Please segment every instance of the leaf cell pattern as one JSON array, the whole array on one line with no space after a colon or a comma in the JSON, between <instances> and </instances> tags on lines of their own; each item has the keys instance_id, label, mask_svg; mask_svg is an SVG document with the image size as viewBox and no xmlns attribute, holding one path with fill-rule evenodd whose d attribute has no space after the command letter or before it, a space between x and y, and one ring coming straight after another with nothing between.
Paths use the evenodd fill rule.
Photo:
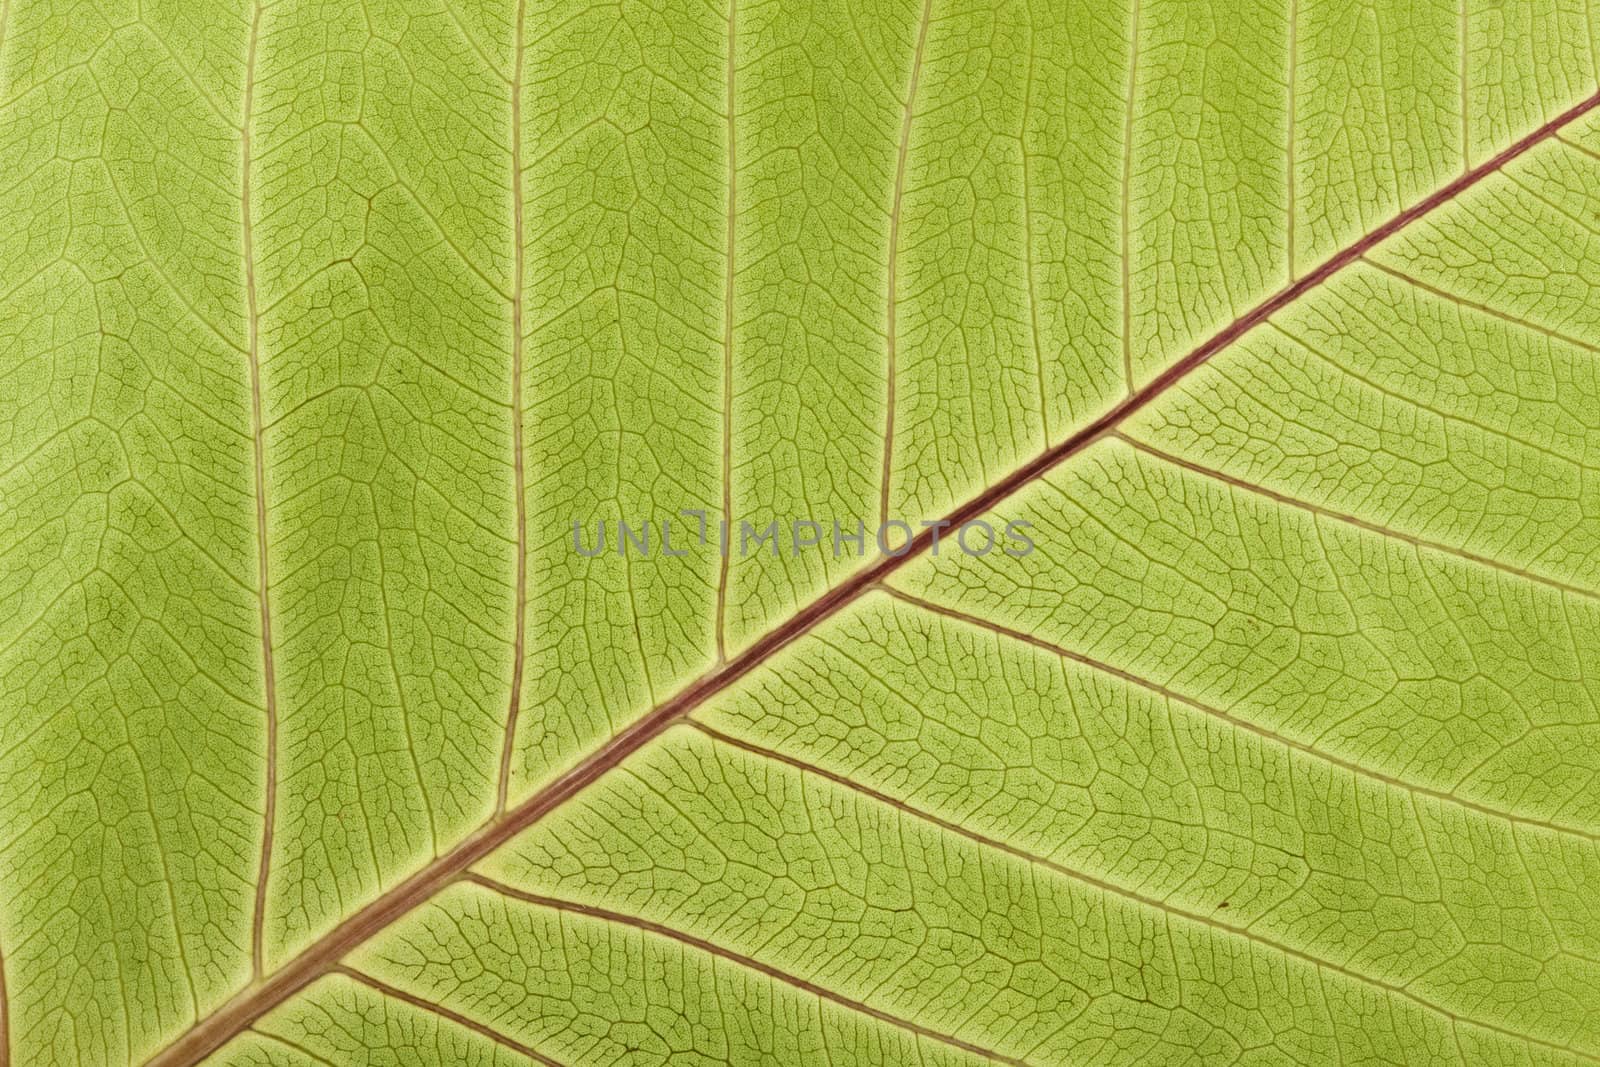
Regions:
<instances>
[{"instance_id":1,"label":"leaf cell pattern","mask_svg":"<svg viewBox=\"0 0 1600 1067\"><path fill-rule=\"evenodd\" d=\"M1113 1064L1579 1064L1600 1056L1600 235L1600 9L1559 0L1120 0L1116 2L415 0L0 0L0 919L0 1066L44 1064ZM715 552L716 524L903 520L916 534L903 556ZM687 543L700 516L714 545L681 555L574 552L572 522L667 520ZM1029 522L1032 553L937 551L928 523Z\"/></svg>"}]
</instances>

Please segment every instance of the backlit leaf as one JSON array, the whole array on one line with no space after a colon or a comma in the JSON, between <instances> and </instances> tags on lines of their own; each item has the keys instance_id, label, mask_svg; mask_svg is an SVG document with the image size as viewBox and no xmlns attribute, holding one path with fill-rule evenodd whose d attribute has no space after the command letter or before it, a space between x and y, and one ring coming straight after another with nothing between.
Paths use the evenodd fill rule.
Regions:
<instances>
[{"instance_id":1,"label":"backlit leaf","mask_svg":"<svg viewBox=\"0 0 1600 1067\"><path fill-rule=\"evenodd\" d=\"M1600 1056L1600 12L1559 0L1113 0L593 3L588 0L0 0L0 1067L42 1064L1200 1064L1577 1064Z\"/></svg>"}]
</instances>

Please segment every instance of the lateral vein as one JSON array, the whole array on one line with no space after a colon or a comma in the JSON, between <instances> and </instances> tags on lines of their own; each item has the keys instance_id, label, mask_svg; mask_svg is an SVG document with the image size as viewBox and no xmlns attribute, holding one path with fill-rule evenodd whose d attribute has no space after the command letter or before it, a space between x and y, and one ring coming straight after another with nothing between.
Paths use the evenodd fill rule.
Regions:
<instances>
[{"instance_id":1,"label":"lateral vein","mask_svg":"<svg viewBox=\"0 0 1600 1067\"><path fill-rule=\"evenodd\" d=\"M264 973L264 926L274 839L277 795L278 715L271 608L265 464L265 433L263 420L259 323L252 216L252 133L256 62L263 9L259 1L253 4L247 47L241 130L241 228L244 264L247 323L247 360L250 383L252 448L258 569L257 575L266 717L265 807L262 839L251 926L251 978L258 981Z\"/></svg>"},{"instance_id":2,"label":"lateral vein","mask_svg":"<svg viewBox=\"0 0 1600 1067\"><path fill-rule=\"evenodd\" d=\"M1208 916L1078 870L942 818L841 775L829 771L801 759L725 734L691 717L685 723L724 744L816 776L885 805L910 817L978 844L1109 894L1250 942L1297 959L1319 970L1330 970L1350 980L1399 996L1454 1022L1465 1022L1513 1039L1595 1060L1591 1054L1511 1030L1497 1024L1458 1014L1401 986L1317 957L1242 926L1231 926Z\"/></svg>"},{"instance_id":3,"label":"lateral vein","mask_svg":"<svg viewBox=\"0 0 1600 1067\"><path fill-rule=\"evenodd\" d=\"M1593 600L1600 599L1600 592L1585 587L1544 576L1481 554L1417 536L1264 487L1174 454L1118 431L1114 436L1136 450L1169 464L1180 467L1208 479L1310 514L1468 562L1557 591Z\"/></svg>"},{"instance_id":4,"label":"lateral vein","mask_svg":"<svg viewBox=\"0 0 1600 1067\"><path fill-rule=\"evenodd\" d=\"M1139 52L1140 0L1133 0L1130 16L1129 63L1125 94L1123 122L1123 138L1120 181L1120 228L1121 348L1126 394L1131 397L1135 392L1131 330L1132 317L1131 298L1131 198L1134 112Z\"/></svg>"},{"instance_id":5,"label":"lateral vein","mask_svg":"<svg viewBox=\"0 0 1600 1067\"><path fill-rule=\"evenodd\" d=\"M1365 255L1364 263L1406 285L1453 304L1494 318L1516 327L1541 334L1553 340L1599 354L1600 345L1520 317L1424 281L1395 267Z\"/></svg>"},{"instance_id":6,"label":"lateral vein","mask_svg":"<svg viewBox=\"0 0 1600 1067\"><path fill-rule=\"evenodd\" d=\"M887 255L886 302L886 411L880 494L880 524L888 522L894 441L897 368L899 239L906 170L918 88L931 16L932 0L923 0L899 135L895 176L892 190Z\"/></svg>"},{"instance_id":7,"label":"lateral vein","mask_svg":"<svg viewBox=\"0 0 1600 1067\"><path fill-rule=\"evenodd\" d=\"M999 1063L1024 1067L1024 1061L998 1053L945 1033L931 1029L849 997L719 944L655 921L601 907L528 892L470 870L462 879L504 897L543 908L583 915L664 937L765 976L796 989L905 1031Z\"/></svg>"},{"instance_id":8,"label":"lateral vein","mask_svg":"<svg viewBox=\"0 0 1600 1067\"><path fill-rule=\"evenodd\" d=\"M524 217L521 148L521 91L523 80L523 41L526 0L518 0L515 14L513 72L510 90L510 140L513 241L511 399L514 507L516 551L513 658L511 681L496 792L495 815L503 814L507 804L521 698L526 644L527 585L527 558L528 548L524 449L523 386L524 341L523 330L524 300Z\"/></svg>"},{"instance_id":9,"label":"lateral vein","mask_svg":"<svg viewBox=\"0 0 1600 1067\"><path fill-rule=\"evenodd\" d=\"M1131 685L1230 725L1345 771L1409 793L1465 808L1483 816L1583 839L1592 843L1600 843L1600 833L1579 827L1520 816L1462 797L1449 791L1420 785L1374 770L1182 694L1166 686L1098 659L1002 624L884 585L883 592L893 598L924 611L969 625L1117 678Z\"/></svg>"},{"instance_id":10,"label":"lateral vein","mask_svg":"<svg viewBox=\"0 0 1600 1067\"><path fill-rule=\"evenodd\" d=\"M1378 226L1312 270L1254 306L1091 423L1037 455L951 511L938 527L923 528L897 556L888 556L854 574L748 645L740 654L703 675L629 725L535 793L485 822L480 828L345 919L273 973L234 996L147 1061L151 1067L194 1064L336 964L342 956L457 879L474 864L586 788L699 705L724 690L930 549L935 530L960 525L989 511L1075 455L1145 407L1230 344L1406 226L1451 200L1600 105L1600 93L1596 93Z\"/></svg>"},{"instance_id":11,"label":"lateral vein","mask_svg":"<svg viewBox=\"0 0 1600 1067\"><path fill-rule=\"evenodd\" d=\"M6 981L4 948L0 945L0 1067L11 1067L9 1007L9 996Z\"/></svg>"},{"instance_id":12,"label":"lateral vein","mask_svg":"<svg viewBox=\"0 0 1600 1067\"><path fill-rule=\"evenodd\" d=\"M535 1049L437 1002L407 992L353 967L340 963L331 969L332 973L341 975L363 985L384 996L407 1004L475 1032L501 1046L516 1052L546 1067L561 1067L560 1063L544 1055Z\"/></svg>"},{"instance_id":13,"label":"lateral vein","mask_svg":"<svg viewBox=\"0 0 1600 1067\"><path fill-rule=\"evenodd\" d=\"M726 92L725 105L727 170L726 175L725 268L723 293L721 487L722 518L725 530L732 526L732 459L733 353L735 328L734 301L737 203L736 63L737 17L737 0L729 0L727 20ZM718 664L726 661L726 607L730 562L727 552L720 557L716 600L715 639Z\"/></svg>"}]
</instances>

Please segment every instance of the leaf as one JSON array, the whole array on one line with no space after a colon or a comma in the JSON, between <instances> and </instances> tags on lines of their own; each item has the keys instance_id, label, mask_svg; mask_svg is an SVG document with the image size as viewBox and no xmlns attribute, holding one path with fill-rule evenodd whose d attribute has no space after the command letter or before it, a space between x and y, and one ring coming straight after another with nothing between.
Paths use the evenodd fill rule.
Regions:
<instances>
[{"instance_id":1,"label":"leaf","mask_svg":"<svg viewBox=\"0 0 1600 1067\"><path fill-rule=\"evenodd\" d=\"M138 5L0 4L0 669L0 1064L413 1063L1573 1063L1600 1060L1600 764L1600 320L1598 20L1558 4L1273 3L652 5L148 0ZM651 523L655 552L576 552L572 525ZM741 522L792 541L797 519L818 523L818 546L741 552ZM891 518L916 535L903 555L873 551L870 531ZM866 527L864 551L834 553L833 522ZM1002 540L978 553L956 531L981 518Z\"/></svg>"}]
</instances>

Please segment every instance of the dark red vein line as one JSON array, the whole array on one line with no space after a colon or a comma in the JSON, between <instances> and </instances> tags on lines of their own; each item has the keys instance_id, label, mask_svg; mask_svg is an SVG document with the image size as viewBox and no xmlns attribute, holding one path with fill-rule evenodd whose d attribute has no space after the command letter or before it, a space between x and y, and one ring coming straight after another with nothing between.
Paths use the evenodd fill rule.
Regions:
<instances>
[{"instance_id":1,"label":"dark red vein line","mask_svg":"<svg viewBox=\"0 0 1600 1067\"><path fill-rule=\"evenodd\" d=\"M0 1067L11 1067L10 1043L9 999L6 978L4 953L0 950ZM2 31L4 25L0 25Z\"/></svg>"},{"instance_id":2,"label":"dark red vein line","mask_svg":"<svg viewBox=\"0 0 1600 1067\"><path fill-rule=\"evenodd\" d=\"M313 1063L338 1067L325 1057L314 1052L303 1045L280 1034L253 1026L247 1029L264 1040L281 1046L297 1053Z\"/></svg>"},{"instance_id":3,"label":"dark red vein line","mask_svg":"<svg viewBox=\"0 0 1600 1067\"><path fill-rule=\"evenodd\" d=\"M1600 153L1586 146L1579 142L1558 134L1554 139L1565 146L1600 162Z\"/></svg>"},{"instance_id":4,"label":"dark red vein line","mask_svg":"<svg viewBox=\"0 0 1600 1067\"><path fill-rule=\"evenodd\" d=\"M263 973L265 915L274 839L277 793L278 717L270 592L268 537L259 326L252 218L252 127L255 71L262 7L259 1L253 5L248 39L241 126L241 225L248 335L247 356L250 387L255 517L258 564L258 592L263 673L266 707L265 811L263 817L263 831L251 926L252 979L259 979Z\"/></svg>"},{"instance_id":5,"label":"dark red vein line","mask_svg":"<svg viewBox=\"0 0 1600 1067\"><path fill-rule=\"evenodd\" d=\"M925 1027L789 973L753 957L746 956L724 946L654 921L596 906L528 892L469 870L462 879L505 897L532 905L594 918L661 936L762 975L816 997L914 1034L996 1062L1024 1067L1024 1061L1003 1055L948 1034Z\"/></svg>"},{"instance_id":6,"label":"dark red vein line","mask_svg":"<svg viewBox=\"0 0 1600 1067\"><path fill-rule=\"evenodd\" d=\"M1459 0L1458 36L1459 40L1458 60L1459 64L1459 106L1461 111L1460 132L1462 140L1463 172L1470 173L1471 155L1470 128L1469 57L1468 0Z\"/></svg>"},{"instance_id":7,"label":"dark red vein line","mask_svg":"<svg viewBox=\"0 0 1600 1067\"><path fill-rule=\"evenodd\" d=\"M996 635L1117 678L1127 684L1273 743L1299 752L1311 758L1344 771L1417 796L1424 796L1473 811L1481 816L1600 843L1600 834L1580 827L1520 816L1460 796L1450 791L1417 784L1362 765L1200 701L1164 685L1104 661L990 620L884 585L883 593L910 606Z\"/></svg>"},{"instance_id":8,"label":"dark red vein line","mask_svg":"<svg viewBox=\"0 0 1600 1067\"><path fill-rule=\"evenodd\" d=\"M1511 326L1539 334L1556 341L1586 350L1600 355L1600 345L1576 336L1559 331L1429 283L1371 256L1363 256L1362 263L1389 276L1403 285L1411 287L1454 305L1492 317Z\"/></svg>"},{"instance_id":9,"label":"dark red vein line","mask_svg":"<svg viewBox=\"0 0 1600 1067\"><path fill-rule=\"evenodd\" d=\"M932 0L923 0L899 135L896 168L891 196L890 222L887 244L886 315L886 412L880 495L880 523L888 522L889 514L895 419L897 365L898 273L900 230L906 171L917 94L931 14Z\"/></svg>"},{"instance_id":10,"label":"dark red vein line","mask_svg":"<svg viewBox=\"0 0 1600 1067\"><path fill-rule=\"evenodd\" d=\"M1380 989L1456 1022L1464 1022L1516 1040L1595 1060L1592 1055L1492 1023L1460 1015L1399 985L1318 957L1253 931L1247 926L1233 926L1209 916L1103 879L973 830L896 799L848 777L827 770L796 757L721 732L691 717L684 722L715 740L758 757L793 768L804 774L811 774L954 835L1106 893L1285 954L1320 970L1332 971L1352 981Z\"/></svg>"},{"instance_id":11,"label":"dark red vein line","mask_svg":"<svg viewBox=\"0 0 1600 1067\"><path fill-rule=\"evenodd\" d=\"M4 49L9 23L11 0L0 0L0 59L3 59ZM6 100L4 83L0 80L0 101ZM0 62L0 75L4 74L5 67Z\"/></svg>"},{"instance_id":12,"label":"dark red vein line","mask_svg":"<svg viewBox=\"0 0 1600 1067\"><path fill-rule=\"evenodd\" d=\"M1287 49L1288 53L1287 104L1286 199L1287 204L1286 223L1287 276L1292 282L1296 273L1297 206L1296 201L1296 146L1298 54L1298 25L1299 9L1298 0L1290 0L1288 15L1288 32Z\"/></svg>"},{"instance_id":13,"label":"dark red vein line","mask_svg":"<svg viewBox=\"0 0 1600 1067\"><path fill-rule=\"evenodd\" d=\"M1373 533L1377 535L1472 563L1494 571L1557 591L1593 600L1600 599L1600 592L1531 571L1466 549L1427 539L1256 484L1167 451L1117 430L1113 435L1136 450L1163 462L1188 470L1202 477L1231 487L1245 493L1271 500L1278 504Z\"/></svg>"},{"instance_id":14,"label":"dark red vein line","mask_svg":"<svg viewBox=\"0 0 1600 1067\"><path fill-rule=\"evenodd\" d=\"M521 697L526 641L527 587L527 555L528 549L524 458L523 379L524 346L523 329L524 305L524 216L522 178L521 92L523 79L523 41L526 4L519 0L515 14L513 71L510 95L511 183L513 226L513 243L511 401L516 546L515 611L512 674L494 810L498 815L506 809Z\"/></svg>"},{"instance_id":15,"label":"dark red vein line","mask_svg":"<svg viewBox=\"0 0 1600 1067\"><path fill-rule=\"evenodd\" d=\"M737 172L736 76L737 0L729 0L727 19L726 91L725 106L727 170L726 176L725 266L723 299L721 485L723 530L732 529L733 386L735 318L733 305L736 268ZM730 568L729 552L721 552L716 602L715 635L717 663L726 662L726 605Z\"/></svg>"},{"instance_id":16,"label":"dark red vein line","mask_svg":"<svg viewBox=\"0 0 1600 1067\"><path fill-rule=\"evenodd\" d=\"M1135 385L1132 358L1131 235L1131 196L1134 116L1137 87L1141 0L1133 0L1130 15L1130 44L1128 72L1126 82L1122 133L1123 137L1120 184L1120 214L1119 225L1121 288L1121 353L1127 396L1135 395Z\"/></svg>"},{"instance_id":17,"label":"dark red vein line","mask_svg":"<svg viewBox=\"0 0 1600 1067\"><path fill-rule=\"evenodd\" d=\"M1027 119L1033 104L1034 69L1035 65L1032 37L1030 35L1028 64L1024 90L1022 132L1019 140L1024 264L1024 278L1029 309L1031 347L1033 351L1041 418L1043 447L1048 448L1051 442L1051 431L1045 354L1042 347L1038 308L1038 289L1036 284L1033 209L1034 200L1030 171L1030 148L1027 130Z\"/></svg>"},{"instance_id":18,"label":"dark red vein line","mask_svg":"<svg viewBox=\"0 0 1600 1067\"><path fill-rule=\"evenodd\" d=\"M240 992L150 1060L151 1067L195 1064L239 1031L323 973L347 952L455 880L461 873L574 796L660 734L675 721L735 683L929 549L937 527L926 527L913 537L899 557L884 557L826 592L753 643L733 659L707 673L627 727L530 797L494 818L449 850L340 923L263 981ZM1092 423L1032 459L949 513L944 524L954 527L983 515L1104 435L1123 420L1148 405L1217 352L1411 222L1448 201L1550 137L1561 127L1600 105L1599 92L1371 232L1233 322Z\"/></svg>"},{"instance_id":19,"label":"dark red vein line","mask_svg":"<svg viewBox=\"0 0 1600 1067\"><path fill-rule=\"evenodd\" d=\"M11 1067L9 994L6 979L4 951L0 947L0 1067ZM10 5L9 0L0 0L0 75L4 75L4 44L6 40Z\"/></svg>"},{"instance_id":20,"label":"dark red vein line","mask_svg":"<svg viewBox=\"0 0 1600 1067\"><path fill-rule=\"evenodd\" d=\"M563 1067L560 1063L542 1054L535 1049L443 1005L400 989L355 968L341 964L330 969L331 973L338 974L357 982L383 995L444 1019L477 1033L499 1045L547 1067Z\"/></svg>"}]
</instances>

